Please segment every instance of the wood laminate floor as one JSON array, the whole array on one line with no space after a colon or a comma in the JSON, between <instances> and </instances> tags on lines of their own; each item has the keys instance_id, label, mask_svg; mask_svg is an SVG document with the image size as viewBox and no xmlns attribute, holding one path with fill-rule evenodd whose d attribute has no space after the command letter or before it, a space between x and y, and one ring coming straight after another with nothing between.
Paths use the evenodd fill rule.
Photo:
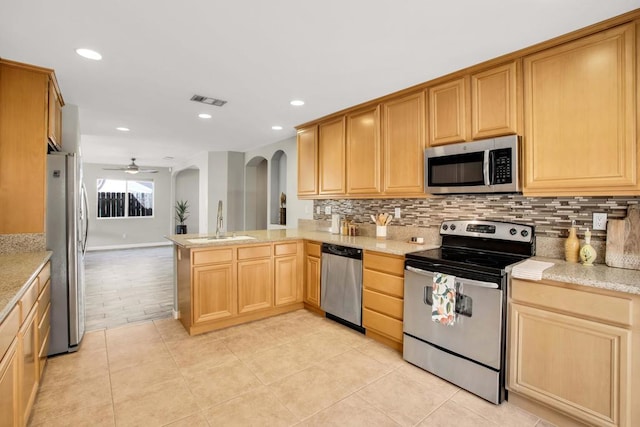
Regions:
<instances>
[{"instance_id":1,"label":"wood laminate floor","mask_svg":"<svg viewBox=\"0 0 640 427\"><path fill-rule=\"evenodd\" d=\"M178 320L163 319L86 333L78 352L49 359L29 424L33 426L305 426L504 426L543 427L551 424L506 402L497 407L404 361L399 353L341 325L302 309L294 312L197 336L189 337Z\"/></svg>"},{"instance_id":2,"label":"wood laminate floor","mask_svg":"<svg viewBox=\"0 0 640 427\"><path fill-rule=\"evenodd\" d=\"M137 322L171 317L173 304L173 246L161 246L157 247L87 252L85 256L85 323L87 331L115 327Z\"/></svg>"}]
</instances>

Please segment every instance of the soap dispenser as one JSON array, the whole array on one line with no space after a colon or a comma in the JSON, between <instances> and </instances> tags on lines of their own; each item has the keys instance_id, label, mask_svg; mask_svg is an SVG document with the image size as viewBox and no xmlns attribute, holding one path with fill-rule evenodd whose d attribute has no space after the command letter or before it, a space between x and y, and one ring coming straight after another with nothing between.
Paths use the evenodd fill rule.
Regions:
<instances>
[{"instance_id":1,"label":"soap dispenser","mask_svg":"<svg viewBox=\"0 0 640 427\"><path fill-rule=\"evenodd\" d=\"M585 245L581 248L580 253L580 258L582 261L584 266L592 266L597 254L594 248L590 244L591 237L591 233L587 227L587 231L585 233Z\"/></svg>"},{"instance_id":2,"label":"soap dispenser","mask_svg":"<svg viewBox=\"0 0 640 427\"><path fill-rule=\"evenodd\" d=\"M571 229L570 227L569 231L569 235L565 242L565 261L572 263L576 263L579 261L580 243L576 233L575 221L572 221Z\"/></svg>"}]
</instances>

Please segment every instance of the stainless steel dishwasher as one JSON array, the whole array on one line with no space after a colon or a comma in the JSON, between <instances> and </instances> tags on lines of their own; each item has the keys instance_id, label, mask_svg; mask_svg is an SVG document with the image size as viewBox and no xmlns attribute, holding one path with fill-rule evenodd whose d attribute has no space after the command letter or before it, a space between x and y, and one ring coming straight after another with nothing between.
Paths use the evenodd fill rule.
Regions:
<instances>
[{"instance_id":1,"label":"stainless steel dishwasher","mask_svg":"<svg viewBox=\"0 0 640 427\"><path fill-rule=\"evenodd\" d=\"M364 332L362 325L362 250L355 248L323 243L322 248L321 295L320 306L326 312L326 317L339 322L360 332Z\"/></svg>"}]
</instances>

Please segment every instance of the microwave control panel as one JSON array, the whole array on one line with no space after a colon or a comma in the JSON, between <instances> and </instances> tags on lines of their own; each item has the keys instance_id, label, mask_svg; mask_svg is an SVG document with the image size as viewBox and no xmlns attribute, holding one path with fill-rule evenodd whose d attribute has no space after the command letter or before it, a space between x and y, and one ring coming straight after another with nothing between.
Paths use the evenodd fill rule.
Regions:
<instances>
[{"instance_id":1,"label":"microwave control panel","mask_svg":"<svg viewBox=\"0 0 640 427\"><path fill-rule=\"evenodd\" d=\"M512 160L511 148L503 148L499 149L491 150L492 158L492 162L491 162L493 171L491 184L505 184L512 183L512 169L511 158Z\"/></svg>"}]
</instances>

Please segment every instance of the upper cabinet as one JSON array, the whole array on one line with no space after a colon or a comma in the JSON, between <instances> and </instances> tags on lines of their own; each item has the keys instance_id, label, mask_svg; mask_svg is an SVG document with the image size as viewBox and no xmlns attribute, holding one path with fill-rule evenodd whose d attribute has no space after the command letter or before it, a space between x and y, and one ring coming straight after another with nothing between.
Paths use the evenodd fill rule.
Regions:
<instances>
[{"instance_id":1,"label":"upper cabinet","mask_svg":"<svg viewBox=\"0 0 640 427\"><path fill-rule=\"evenodd\" d=\"M638 176L637 107L637 82L635 72L638 63L636 29L635 23L629 23L524 57L525 178L524 193L530 195L588 195L637 194L640 188Z\"/></svg>"},{"instance_id":2,"label":"upper cabinet","mask_svg":"<svg viewBox=\"0 0 640 427\"><path fill-rule=\"evenodd\" d=\"M298 129L297 136L298 179L298 195L302 197L316 195L318 191L318 183L317 179L318 161L317 126L313 125L305 128Z\"/></svg>"},{"instance_id":3,"label":"upper cabinet","mask_svg":"<svg viewBox=\"0 0 640 427\"><path fill-rule=\"evenodd\" d=\"M434 146L480 139L517 133L518 102L517 77L518 63L514 61L508 63L475 72L466 73L455 79L432 86L428 88L429 108L429 145Z\"/></svg>"},{"instance_id":4,"label":"upper cabinet","mask_svg":"<svg viewBox=\"0 0 640 427\"><path fill-rule=\"evenodd\" d=\"M516 61L471 74L471 139L479 139L518 133L517 119L518 115L518 98L517 72L519 63Z\"/></svg>"},{"instance_id":5,"label":"upper cabinet","mask_svg":"<svg viewBox=\"0 0 640 427\"><path fill-rule=\"evenodd\" d=\"M345 117L341 117L327 122L320 123L318 126L318 162L319 174L318 172L319 184L318 193L321 195L344 195L346 186L345 171L345 159L346 155L345 140Z\"/></svg>"},{"instance_id":6,"label":"upper cabinet","mask_svg":"<svg viewBox=\"0 0 640 427\"><path fill-rule=\"evenodd\" d=\"M383 130L384 176L384 194L396 196L405 195L424 195L425 102L423 90L383 103Z\"/></svg>"},{"instance_id":7,"label":"upper cabinet","mask_svg":"<svg viewBox=\"0 0 640 427\"><path fill-rule=\"evenodd\" d=\"M429 105L429 115L430 145L432 146L465 141L470 133L468 129L468 92L469 80L466 76L428 88Z\"/></svg>"},{"instance_id":8,"label":"upper cabinet","mask_svg":"<svg viewBox=\"0 0 640 427\"><path fill-rule=\"evenodd\" d=\"M46 156L50 130L56 139L53 149L59 149L61 129L61 115L62 99L58 91L53 70L28 65L0 59L0 179L3 189L0 195L0 234L44 233L45 220L46 174ZM57 106L51 111L50 102L55 102Z\"/></svg>"},{"instance_id":9,"label":"upper cabinet","mask_svg":"<svg viewBox=\"0 0 640 427\"><path fill-rule=\"evenodd\" d=\"M50 143L54 146L57 151L61 150L62 142L62 101L60 96L54 79L50 78L48 85L48 117L47 121L48 127L48 138Z\"/></svg>"},{"instance_id":10,"label":"upper cabinet","mask_svg":"<svg viewBox=\"0 0 640 427\"><path fill-rule=\"evenodd\" d=\"M347 180L347 194L373 194L381 192L381 167L380 116L380 106L376 105L370 108L350 113L346 115L347 136L346 140L347 148L347 166L346 170Z\"/></svg>"}]
</instances>

